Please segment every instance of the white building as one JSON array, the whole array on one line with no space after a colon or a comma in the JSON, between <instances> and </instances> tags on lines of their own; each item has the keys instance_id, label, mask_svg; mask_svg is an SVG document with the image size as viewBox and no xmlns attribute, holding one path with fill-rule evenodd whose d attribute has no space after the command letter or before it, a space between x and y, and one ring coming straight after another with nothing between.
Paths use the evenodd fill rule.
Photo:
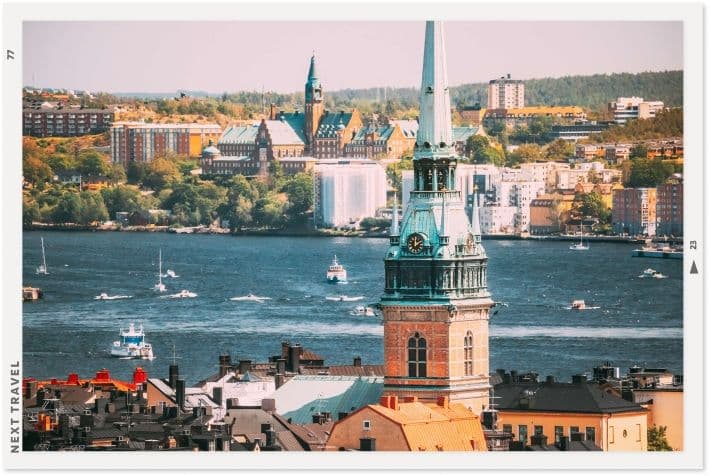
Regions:
<instances>
[{"instance_id":1,"label":"white building","mask_svg":"<svg viewBox=\"0 0 710 476\"><path fill-rule=\"evenodd\" d=\"M630 119L643 119L655 117L658 112L664 109L664 103L661 101L644 101L643 97L620 97L614 102L609 103L609 109L614 115L615 122L622 124L626 123Z\"/></svg>"},{"instance_id":2,"label":"white building","mask_svg":"<svg viewBox=\"0 0 710 476\"><path fill-rule=\"evenodd\" d=\"M401 185L402 195L401 199L402 205L402 210L406 210L409 200L410 196L410 192L414 189L414 170L402 170Z\"/></svg>"},{"instance_id":3,"label":"white building","mask_svg":"<svg viewBox=\"0 0 710 476\"><path fill-rule=\"evenodd\" d=\"M525 107L524 98L524 84L522 80L512 80L509 73L507 77L503 77L489 81L488 92L488 109L516 109Z\"/></svg>"},{"instance_id":4,"label":"white building","mask_svg":"<svg viewBox=\"0 0 710 476\"><path fill-rule=\"evenodd\" d=\"M387 180L385 171L381 165L374 161L366 159L326 159L318 161L315 166L315 226L335 227L354 226L363 218L375 216L378 208L386 206Z\"/></svg>"},{"instance_id":5,"label":"white building","mask_svg":"<svg viewBox=\"0 0 710 476\"><path fill-rule=\"evenodd\" d=\"M512 234L515 229L515 216L517 211L517 207L511 206L484 206L479 209L481 226L481 233L485 235L504 234Z\"/></svg>"}]
</instances>

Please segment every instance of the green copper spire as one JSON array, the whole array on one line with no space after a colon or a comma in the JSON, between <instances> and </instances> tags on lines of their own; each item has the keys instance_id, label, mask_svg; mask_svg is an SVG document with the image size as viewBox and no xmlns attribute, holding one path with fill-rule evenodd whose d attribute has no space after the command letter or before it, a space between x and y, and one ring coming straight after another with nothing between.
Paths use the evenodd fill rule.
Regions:
<instances>
[{"instance_id":1,"label":"green copper spire","mask_svg":"<svg viewBox=\"0 0 710 476\"><path fill-rule=\"evenodd\" d=\"M311 56L310 65L308 75L308 81L317 81L318 79L316 71L315 60L315 53Z\"/></svg>"},{"instance_id":2,"label":"green copper spire","mask_svg":"<svg viewBox=\"0 0 710 476\"><path fill-rule=\"evenodd\" d=\"M441 22L435 21L426 21L424 53L420 97L420 117L415 149L415 158L435 158L453 155L452 142L452 131L450 97L446 69L443 29Z\"/></svg>"},{"instance_id":3,"label":"green copper spire","mask_svg":"<svg viewBox=\"0 0 710 476\"><path fill-rule=\"evenodd\" d=\"M311 58L307 81L305 85L305 98L306 102L321 101L322 99L322 89L321 84L317 76L315 61L315 52Z\"/></svg>"}]
</instances>

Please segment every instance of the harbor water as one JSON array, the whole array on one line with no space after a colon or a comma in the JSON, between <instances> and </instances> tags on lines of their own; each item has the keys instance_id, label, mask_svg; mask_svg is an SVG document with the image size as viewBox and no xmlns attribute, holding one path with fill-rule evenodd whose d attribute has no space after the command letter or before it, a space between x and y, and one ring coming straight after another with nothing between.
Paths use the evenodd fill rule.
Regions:
<instances>
[{"instance_id":1,"label":"harbor water","mask_svg":"<svg viewBox=\"0 0 710 476\"><path fill-rule=\"evenodd\" d=\"M327 364L350 364L356 355L366 364L383 363L383 328L378 318L350 314L356 306L378 303L383 287L383 259L389 242L385 239L281 237L245 237L155 233L25 232L23 236L23 284L42 288L44 299L23 303L23 375L37 378L64 377L72 371L88 377L105 366L118 378L129 379L136 364L144 367L150 376L166 376L174 351L181 375L191 384L216 372L220 353L230 353L233 360L246 359L260 362L280 353L281 341L298 343L324 357ZM488 287L497 306L490 313L490 369L531 371L565 380L607 361L623 370L635 364L683 372L682 260L631 258L632 245L621 243L592 243L588 251L572 251L566 242L483 240L489 259ZM153 361L121 360L109 356L110 345L131 322L142 325L156 357ZM324 275L335 254L348 271L348 284L327 284ZM158 252L162 249L163 271L173 270L178 277L163 277L166 293L152 291L158 280ZM37 275L35 270L41 261L41 236L44 240L49 275ZM668 278L639 278L645 268L654 268ZM572 300L584 300L591 309L569 310ZM196 294L194 298L165 298L184 289ZM131 296L120 299L96 300L102 292L110 296ZM230 300L252 294L266 299ZM359 300L333 300L341 294Z\"/></svg>"}]
</instances>

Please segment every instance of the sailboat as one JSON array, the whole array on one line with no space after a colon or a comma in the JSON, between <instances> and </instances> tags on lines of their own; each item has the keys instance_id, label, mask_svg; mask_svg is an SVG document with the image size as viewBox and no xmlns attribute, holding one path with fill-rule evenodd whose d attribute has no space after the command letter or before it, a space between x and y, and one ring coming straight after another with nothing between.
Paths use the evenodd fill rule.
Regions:
<instances>
[{"instance_id":1,"label":"sailboat","mask_svg":"<svg viewBox=\"0 0 710 476\"><path fill-rule=\"evenodd\" d=\"M36 273L45 275L49 274L47 268L46 261L44 244L43 237L41 237L42 260L42 264L38 267L36 269Z\"/></svg>"},{"instance_id":2,"label":"sailboat","mask_svg":"<svg viewBox=\"0 0 710 476\"><path fill-rule=\"evenodd\" d=\"M570 250L588 250L589 248L589 244L585 245L583 242L583 232L582 225L580 222L580 242L574 244L569 247Z\"/></svg>"},{"instance_id":3,"label":"sailboat","mask_svg":"<svg viewBox=\"0 0 710 476\"><path fill-rule=\"evenodd\" d=\"M159 282L152 288L156 291L160 292L164 292L166 291L166 287L162 282L162 249L160 249L159 252L159 274L158 272Z\"/></svg>"}]
</instances>

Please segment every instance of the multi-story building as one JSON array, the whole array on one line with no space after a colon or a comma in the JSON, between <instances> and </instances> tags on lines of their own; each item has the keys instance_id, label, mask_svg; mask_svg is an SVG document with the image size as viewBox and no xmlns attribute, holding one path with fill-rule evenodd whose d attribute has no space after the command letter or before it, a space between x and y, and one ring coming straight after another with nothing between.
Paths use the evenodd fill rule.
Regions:
<instances>
[{"instance_id":1,"label":"multi-story building","mask_svg":"<svg viewBox=\"0 0 710 476\"><path fill-rule=\"evenodd\" d=\"M487 109L480 106L480 104L476 104L476 105L468 107L464 107L459 110L462 120L463 124L472 125L476 126L481 125Z\"/></svg>"},{"instance_id":2,"label":"multi-story building","mask_svg":"<svg viewBox=\"0 0 710 476\"><path fill-rule=\"evenodd\" d=\"M518 208L514 206L492 205L488 205L480 208L481 233L485 235L512 234L515 232L515 219Z\"/></svg>"},{"instance_id":3,"label":"multi-story building","mask_svg":"<svg viewBox=\"0 0 710 476\"><path fill-rule=\"evenodd\" d=\"M609 111L613 113L615 122L621 124L625 124L628 120L654 118L659 111L664 110L664 103L661 101L646 101L641 97L620 97L615 101L609 103Z\"/></svg>"},{"instance_id":4,"label":"multi-story building","mask_svg":"<svg viewBox=\"0 0 710 476\"><path fill-rule=\"evenodd\" d=\"M23 135L39 137L62 136L75 136L98 133L107 131L114 119L114 113L108 109L83 109L59 106L49 108L43 107L23 109Z\"/></svg>"},{"instance_id":5,"label":"multi-story building","mask_svg":"<svg viewBox=\"0 0 710 476\"><path fill-rule=\"evenodd\" d=\"M646 236L655 236L656 232L656 216L657 190L654 188L626 188L613 191L612 212L612 223L613 229L616 234L627 234L633 236L641 235Z\"/></svg>"},{"instance_id":6,"label":"multi-story building","mask_svg":"<svg viewBox=\"0 0 710 476\"><path fill-rule=\"evenodd\" d=\"M529 444L533 436L545 436L553 442L582 440L592 442L604 451L647 451L648 410L637 404L623 399L603 390L597 383L588 383L584 375L574 375L571 383L559 383L550 378L544 382L521 382L509 381L494 386L499 423L504 432L514 433L514 440L524 445Z\"/></svg>"},{"instance_id":7,"label":"multi-story building","mask_svg":"<svg viewBox=\"0 0 710 476\"><path fill-rule=\"evenodd\" d=\"M366 127L360 128L350 142L345 145L344 150L346 157L359 157L371 159L376 158L391 160L400 159L404 154L412 151L414 144L418 127L416 121L390 121L388 125L380 126L373 123Z\"/></svg>"},{"instance_id":8,"label":"multi-story building","mask_svg":"<svg viewBox=\"0 0 710 476\"><path fill-rule=\"evenodd\" d=\"M216 146L224 156L245 156L254 157L257 151L256 140L259 129L259 123L244 125L234 125L226 128L217 142Z\"/></svg>"},{"instance_id":9,"label":"multi-story building","mask_svg":"<svg viewBox=\"0 0 710 476\"><path fill-rule=\"evenodd\" d=\"M551 137L553 139L561 139L573 142L583 139L587 139L592 134L597 134L602 132L608 128L611 125L607 122L599 123L592 121L588 122L583 122L572 124L557 124L552 126Z\"/></svg>"},{"instance_id":10,"label":"multi-story building","mask_svg":"<svg viewBox=\"0 0 710 476\"><path fill-rule=\"evenodd\" d=\"M549 117L556 123L568 123L572 124L581 121L586 121L587 117L583 109L577 106L531 106L533 107L488 109L484 118L484 126L493 121L504 121L507 128L512 128L521 125L526 125L536 118Z\"/></svg>"},{"instance_id":11,"label":"multi-story building","mask_svg":"<svg viewBox=\"0 0 710 476\"><path fill-rule=\"evenodd\" d=\"M315 202L314 206L315 214L315 225L322 227L335 227L354 226L362 218L375 216L378 208L386 206L387 182L385 170L379 163L366 159L343 159L326 159L318 161L314 167L315 177Z\"/></svg>"},{"instance_id":12,"label":"multi-story building","mask_svg":"<svg viewBox=\"0 0 710 476\"><path fill-rule=\"evenodd\" d=\"M136 122L117 122L110 128L111 150L112 162L121 164L125 166L133 162L142 163L149 163L156 157L169 153L194 157L200 157L203 149L210 141L216 142L221 134L221 127L216 124L160 124Z\"/></svg>"},{"instance_id":13,"label":"multi-story building","mask_svg":"<svg viewBox=\"0 0 710 476\"><path fill-rule=\"evenodd\" d=\"M675 176L657 187L656 198L657 235L678 236L683 236L683 181L681 175L677 174Z\"/></svg>"},{"instance_id":14,"label":"multi-story building","mask_svg":"<svg viewBox=\"0 0 710 476\"><path fill-rule=\"evenodd\" d=\"M509 73L507 77L503 77L489 81L488 90L488 109L498 109L521 108L525 108L524 94L525 88L523 80L513 80Z\"/></svg>"}]
</instances>

